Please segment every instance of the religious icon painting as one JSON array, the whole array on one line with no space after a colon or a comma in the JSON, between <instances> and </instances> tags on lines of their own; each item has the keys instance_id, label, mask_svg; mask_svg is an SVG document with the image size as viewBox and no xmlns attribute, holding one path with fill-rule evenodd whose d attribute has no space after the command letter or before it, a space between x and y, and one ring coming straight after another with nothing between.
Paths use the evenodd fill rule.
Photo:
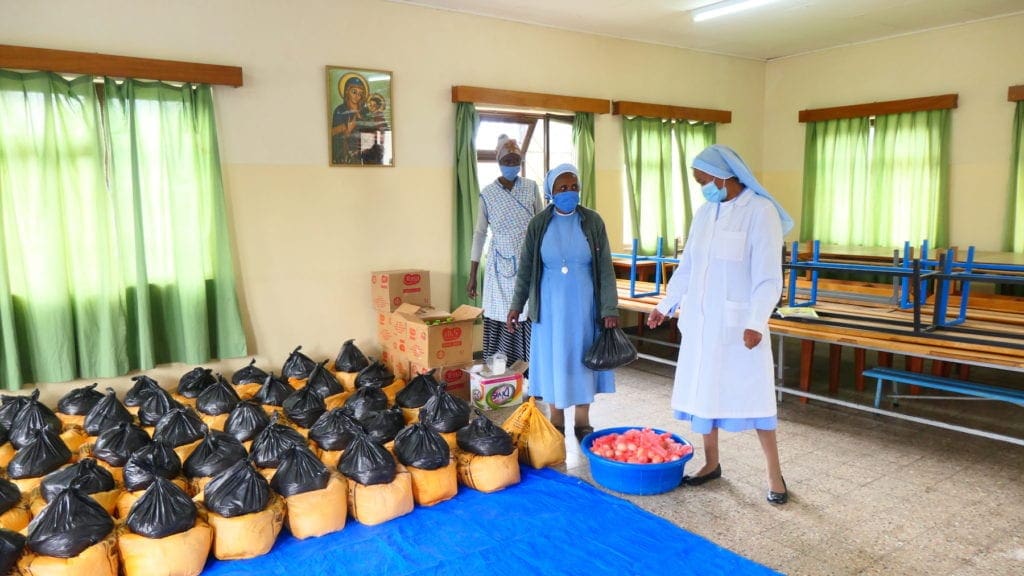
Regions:
<instances>
[{"instance_id":1,"label":"religious icon painting","mask_svg":"<svg viewBox=\"0 0 1024 576\"><path fill-rule=\"evenodd\" d=\"M387 71L328 66L326 70L329 129L329 161L331 166L394 166L393 135L392 74Z\"/></svg>"}]
</instances>

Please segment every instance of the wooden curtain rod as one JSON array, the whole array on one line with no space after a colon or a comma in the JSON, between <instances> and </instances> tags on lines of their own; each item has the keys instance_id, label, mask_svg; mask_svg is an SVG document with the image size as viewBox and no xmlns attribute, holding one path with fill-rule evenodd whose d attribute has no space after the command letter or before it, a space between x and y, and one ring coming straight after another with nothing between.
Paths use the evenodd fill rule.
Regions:
<instances>
[{"instance_id":1,"label":"wooden curtain rod","mask_svg":"<svg viewBox=\"0 0 1024 576\"><path fill-rule=\"evenodd\" d=\"M71 51L7 45L0 45L0 68L30 70L156 80L224 85L238 87L243 85L242 67L206 64Z\"/></svg>"},{"instance_id":2,"label":"wooden curtain rod","mask_svg":"<svg viewBox=\"0 0 1024 576\"><path fill-rule=\"evenodd\" d=\"M613 101L613 114L628 116L638 116L658 118L688 120L718 123L731 123L731 111L644 103L625 101Z\"/></svg>"},{"instance_id":3,"label":"wooden curtain rod","mask_svg":"<svg viewBox=\"0 0 1024 576\"><path fill-rule=\"evenodd\" d=\"M609 100L556 95L485 88L468 86L452 86L452 102L457 103L461 102L530 108L535 108L604 114L609 112L610 104Z\"/></svg>"},{"instance_id":4,"label":"wooden curtain rod","mask_svg":"<svg viewBox=\"0 0 1024 576\"><path fill-rule=\"evenodd\" d=\"M1024 100L1024 85L1017 85L1009 87L1008 94L1008 100L1013 102L1020 101Z\"/></svg>"},{"instance_id":5,"label":"wooden curtain rod","mask_svg":"<svg viewBox=\"0 0 1024 576\"><path fill-rule=\"evenodd\" d=\"M852 118L910 112L949 109L957 108L958 102L958 94L947 94L943 95L925 97L828 108L803 110L799 112L799 122L811 122L835 119Z\"/></svg>"}]
</instances>

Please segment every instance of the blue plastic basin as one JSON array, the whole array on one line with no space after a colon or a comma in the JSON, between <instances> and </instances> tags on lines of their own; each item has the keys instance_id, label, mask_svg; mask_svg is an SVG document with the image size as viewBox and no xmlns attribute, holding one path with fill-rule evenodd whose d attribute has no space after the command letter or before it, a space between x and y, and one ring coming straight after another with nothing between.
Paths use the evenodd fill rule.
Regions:
<instances>
[{"instance_id":1,"label":"blue plastic basin","mask_svg":"<svg viewBox=\"0 0 1024 576\"><path fill-rule=\"evenodd\" d=\"M611 434L620 434L632 429L641 430L645 427L621 427L598 430L586 436L581 443L581 449L589 460L592 477L596 482L609 489L628 494L645 495L658 494L672 490L680 484L686 463L692 458L693 452L675 461L655 464L637 464L617 462L594 454L590 449L595 439ZM689 442L674 433L670 433L673 439L681 444L692 446ZM652 429L655 433L664 434L664 430Z\"/></svg>"}]
</instances>

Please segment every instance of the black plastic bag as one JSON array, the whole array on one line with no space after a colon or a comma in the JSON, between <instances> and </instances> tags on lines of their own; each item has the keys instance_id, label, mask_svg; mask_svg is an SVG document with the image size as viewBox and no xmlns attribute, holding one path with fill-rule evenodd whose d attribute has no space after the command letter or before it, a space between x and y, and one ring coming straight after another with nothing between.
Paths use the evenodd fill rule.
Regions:
<instances>
[{"instance_id":1,"label":"black plastic bag","mask_svg":"<svg viewBox=\"0 0 1024 576\"><path fill-rule=\"evenodd\" d=\"M0 446L9 442L9 437L8 430L2 425L0 425Z\"/></svg>"},{"instance_id":2,"label":"black plastic bag","mask_svg":"<svg viewBox=\"0 0 1024 576\"><path fill-rule=\"evenodd\" d=\"M271 480L270 485L278 494L287 497L303 493L325 489L330 479L330 471L312 452L307 446L292 446L283 454L276 472Z\"/></svg>"},{"instance_id":3,"label":"black plastic bag","mask_svg":"<svg viewBox=\"0 0 1024 576\"><path fill-rule=\"evenodd\" d=\"M165 479L157 477L139 499L132 505L126 518L125 523L130 531L146 538L157 539L188 531L195 526L197 511L195 504L180 487Z\"/></svg>"},{"instance_id":4,"label":"black plastic bag","mask_svg":"<svg viewBox=\"0 0 1024 576\"><path fill-rule=\"evenodd\" d=\"M427 401L441 385L434 377L435 369L428 372L416 375L396 396L396 404L401 407L412 409L422 407Z\"/></svg>"},{"instance_id":5,"label":"black plastic bag","mask_svg":"<svg viewBox=\"0 0 1024 576\"><path fill-rule=\"evenodd\" d=\"M395 439L396 435L405 427L404 417L400 408L396 407L379 411L372 411L365 414L359 421L366 433L370 435L372 439L379 443L384 444Z\"/></svg>"},{"instance_id":6,"label":"black plastic bag","mask_svg":"<svg viewBox=\"0 0 1024 576\"><path fill-rule=\"evenodd\" d=\"M134 417L119 401L113 388L108 388L104 398L93 407L86 416L84 420L84 428L89 435L98 436L105 431L121 423L134 423Z\"/></svg>"},{"instance_id":7,"label":"black plastic bag","mask_svg":"<svg viewBox=\"0 0 1024 576\"><path fill-rule=\"evenodd\" d=\"M271 372L264 380L262 386L255 395L253 399L265 405L278 406L283 406L284 400L296 391L289 383L282 379L277 377Z\"/></svg>"},{"instance_id":8,"label":"black plastic bag","mask_svg":"<svg viewBox=\"0 0 1024 576\"><path fill-rule=\"evenodd\" d=\"M19 503L21 496L20 490L17 485L5 479L0 478L0 515L5 513Z\"/></svg>"},{"instance_id":9,"label":"black plastic bag","mask_svg":"<svg viewBox=\"0 0 1024 576\"><path fill-rule=\"evenodd\" d=\"M141 406L145 399L155 392L163 390L155 380L146 375L138 375L131 378L134 382L133 386L125 395L123 403L126 407L136 407Z\"/></svg>"},{"instance_id":10,"label":"black plastic bag","mask_svg":"<svg viewBox=\"0 0 1024 576\"><path fill-rule=\"evenodd\" d=\"M131 454L123 469L124 487L129 491L136 491L148 488L156 477L172 479L181 474L182 464L179 457L172 447L160 441L154 441L138 449Z\"/></svg>"},{"instance_id":11,"label":"black plastic bag","mask_svg":"<svg viewBox=\"0 0 1024 576\"><path fill-rule=\"evenodd\" d=\"M70 451L57 434L47 428L43 428L35 430L35 439L17 452L13 458L8 464L7 471L8 477L12 479L19 479L41 477L55 470L69 461L72 455Z\"/></svg>"},{"instance_id":12,"label":"black plastic bag","mask_svg":"<svg viewBox=\"0 0 1024 576\"><path fill-rule=\"evenodd\" d=\"M387 397L378 385L368 385L358 389L350 396L345 401L344 406L359 420L368 413L374 411L378 411L386 409L388 405Z\"/></svg>"},{"instance_id":13,"label":"black plastic bag","mask_svg":"<svg viewBox=\"0 0 1024 576\"><path fill-rule=\"evenodd\" d=\"M260 383L264 381L268 374L266 372L255 365L256 359L253 357L249 364L233 373L231 381L233 385L240 385L254 383Z\"/></svg>"},{"instance_id":14,"label":"black plastic bag","mask_svg":"<svg viewBox=\"0 0 1024 576\"><path fill-rule=\"evenodd\" d=\"M248 454L242 444L233 436L224 432L208 430L205 437L196 447L184 462L183 467L186 476L190 478L211 477L229 468L238 461L248 458Z\"/></svg>"},{"instance_id":15,"label":"black plastic bag","mask_svg":"<svg viewBox=\"0 0 1024 576\"><path fill-rule=\"evenodd\" d=\"M341 408L337 408L323 414L309 429L308 438L323 450L338 451L346 449L349 444L357 433L361 434L365 432L360 423L347 411Z\"/></svg>"},{"instance_id":16,"label":"black plastic bag","mask_svg":"<svg viewBox=\"0 0 1024 576\"><path fill-rule=\"evenodd\" d=\"M252 440L271 422L269 416L261 405L252 401L242 401L231 411L224 425L224 432L230 434L241 442Z\"/></svg>"},{"instance_id":17,"label":"black plastic bag","mask_svg":"<svg viewBox=\"0 0 1024 576\"><path fill-rule=\"evenodd\" d=\"M169 412L176 409L183 409L186 407L177 401L168 393L162 389L159 389L150 393L143 401L138 410L138 418L141 424L145 426L156 426L163 417Z\"/></svg>"},{"instance_id":18,"label":"black plastic bag","mask_svg":"<svg viewBox=\"0 0 1024 576\"><path fill-rule=\"evenodd\" d=\"M309 428L326 410L326 406L324 401L324 397L320 396L316 391L307 385L306 387L294 393L285 400L283 407L285 415L291 420L303 428Z\"/></svg>"},{"instance_id":19,"label":"black plastic bag","mask_svg":"<svg viewBox=\"0 0 1024 576\"><path fill-rule=\"evenodd\" d=\"M285 378L293 378L299 380L306 379L318 364L300 351L303 346L299 345L290 354L283 365L282 370L282 376Z\"/></svg>"},{"instance_id":20,"label":"black plastic bag","mask_svg":"<svg viewBox=\"0 0 1024 576\"><path fill-rule=\"evenodd\" d=\"M9 429L9 440L14 447L19 450L36 438L35 431L42 428L48 429L59 435L62 429L62 423L50 409L38 401L40 391L35 389L27 402L23 404L13 421L12 425Z\"/></svg>"},{"instance_id":21,"label":"black plastic bag","mask_svg":"<svg viewBox=\"0 0 1024 576\"><path fill-rule=\"evenodd\" d=\"M496 425L478 409L475 411L476 417L471 423L457 431L456 438L458 447L464 451L483 456L502 455L508 455L512 453L514 448L511 436L507 431Z\"/></svg>"},{"instance_id":22,"label":"black plastic bag","mask_svg":"<svg viewBox=\"0 0 1024 576\"><path fill-rule=\"evenodd\" d=\"M0 528L0 574L14 574L13 569L23 553L26 540L24 536L17 532Z\"/></svg>"},{"instance_id":23,"label":"black plastic bag","mask_svg":"<svg viewBox=\"0 0 1024 576\"><path fill-rule=\"evenodd\" d=\"M470 413L470 408L467 402L453 396L442 388L438 387L435 392L419 411L419 421L436 431L442 433L455 432L469 423Z\"/></svg>"},{"instance_id":24,"label":"black plastic bag","mask_svg":"<svg viewBox=\"0 0 1024 576\"><path fill-rule=\"evenodd\" d=\"M312 389L323 398L335 395L344 391L344 389L332 373L326 369L326 359L323 363L316 365L308 378L306 387Z\"/></svg>"},{"instance_id":25,"label":"black plastic bag","mask_svg":"<svg viewBox=\"0 0 1024 576\"><path fill-rule=\"evenodd\" d=\"M397 466L394 458L388 450L365 434L356 434L354 439L345 450L338 464L339 471L348 478L364 485L386 484L392 482L397 474Z\"/></svg>"},{"instance_id":26,"label":"black plastic bag","mask_svg":"<svg viewBox=\"0 0 1024 576\"><path fill-rule=\"evenodd\" d=\"M30 523L27 531L28 537L26 542L28 549L40 555L58 558L71 558L77 556L86 549L107 538L114 528L113 520L103 507L92 498L79 492L76 488L72 487L61 491Z\"/></svg>"},{"instance_id":27,"label":"black plastic bag","mask_svg":"<svg viewBox=\"0 0 1024 576\"><path fill-rule=\"evenodd\" d=\"M210 369L201 367L196 367L183 375L179 380L177 391L178 394L187 398L197 398L202 391L217 382Z\"/></svg>"},{"instance_id":28,"label":"black plastic bag","mask_svg":"<svg viewBox=\"0 0 1024 576\"><path fill-rule=\"evenodd\" d=\"M358 372L365 368L369 365L369 360L354 343L354 339L350 339L344 342L335 360L334 366L335 371L349 373Z\"/></svg>"},{"instance_id":29,"label":"black plastic bag","mask_svg":"<svg viewBox=\"0 0 1024 576\"><path fill-rule=\"evenodd\" d=\"M115 482L111 473L106 469L98 465L95 459L85 458L75 464L48 474L42 481L40 485L40 492L45 502L51 502L58 494L72 485L83 494L92 494L110 491L115 488Z\"/></svg>"},{"instance_id":30,"label":"black plastic bag","mask_svg":"<svg viewBox=\"0 0 1024 576\"><path fill-rule=\"evenodd\" d=\"M450 463L451 453L449 445L439 433L420 423L416 423L407 427L400 432L395 439L394 450L396 458L404 465L426 470L434 470L446 466Z\"/></svg>"},{"instance_id":31,"label":"black plastic bag","mask_svg":"<svg viewBox=\"0 0 1024 576\"><path fill-rule=\"evenodd\" d=\"M173 447L186 445L202 438L207 427L195 412L186 407L176 409L171 409L157 422L153 439L164 442Z\"/></svg>"},{"instance_id":32,"label":"black plastic bag","mask_svg":"<svg viewBox=\"0 0 1024 576\"><path fill-rule=\"evenodd\" d=\"M86 415L98 402L104 398L104 395L96 390L98 383L94 383L84 387L74 389L59 399L57 406L57 412L68 415Z\"/></svg>"},{"instance_id":33,"label":"black plastic bag","mask_svg":"<svg viewBox=\"0 0 1024 576\"><path fill-rule=\"evenodd\" d=\"M281 456L289 447L297 445L303 446L307 445L306 439L296 430L287 426L277 423L277 413L271 417L271 423L254 439L250 449L250 457L254 464L261 468L278 468Z\"/></svg>"},{"instance_id":34,"label":"black plastic bag","mask_svg":"<svg viewBox=\"0 0 1024 576\"><path fill-rule=\"evenodd\" d=\"M637 350L622 330L617 328L603 328L600 334L584 355L584 365L592 370L601 371L612 370L629 364L637 359Z\"/></svg>"},{"instance_id":35,"label":"black plastic bag","mask_svg":"<svg viewBox=\"0 0 1024 576\"><path fill-rule=\"evenodd\" d=\"M121 467L125 465L133 452L152 442L149 434L140 428L130 423L124 422L106 430L100 435L92 449L92 456L114 467Z\"/></svg>"},{"instance_id":36,"label":"black plastic bag","mask_svg":"<svg viewBox=\"0 0 1024 576\"><path fill-rule=\"evenodd\" d=\"M230 518L261 511L265 509L270 499L270 487L266 479L256 471L248 460L241 460L212 479L206 486L204 492L205 505L210 510L226 518Z\"/></svg>"},{"instance_id":37,"label":"black plastic bag","mask_svg":"<svg viewBox=\"0 0 1024 576\"><path fill-rule=\"evenodd\" d=\"M355 378L355 387L358 389L366 386L375 385L381 388L388 386L395 380L395 375L379 360L373 362L359 372Z\"/></svg>"},{"instance_id":38,"label":"black plastic bag","mask_svg":"<svg viewBox=\"0 0 1024 576\"><path fill-rule=\"evenodd\" d=\"M15 418L20 410L31 401L30 397L22 395L0 395L0 424L10 432Z\"/></svg>"},{"instance_id":39,"label":"black plastic bag","mask_svg":"<svg viewBox=\"0 0 1024 576\"><path fill-rule=\"evenodd\" d=\"M222 376L218 375L216 382L202 391L196 399L196 409L201 413L213 416L229 413L240 401L239 397L233 386L226 381Z\"/></svg>"}]
</instances>

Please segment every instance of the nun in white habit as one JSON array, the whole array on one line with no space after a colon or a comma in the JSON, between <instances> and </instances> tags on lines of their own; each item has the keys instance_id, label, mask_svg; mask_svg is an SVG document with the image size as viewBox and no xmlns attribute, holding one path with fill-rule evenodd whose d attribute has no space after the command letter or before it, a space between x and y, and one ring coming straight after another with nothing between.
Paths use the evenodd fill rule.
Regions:
<instances>
[{"instance_id":1,"label":"nun in white habit","mask_svg":"<svg viewBox=\"0 0 1024 576\"><path fill-rule=\"evenodd\" d=\"M769 503L785 504L789 497L780 467L776 437L777 417L774 386L772 353L768 322L782 291L781 252L784 234L792 228L792 219L754 177L743 161L731 148L714 144L698 154L691 167L707 201L696 211L678 268L667 285L665 296L648 318L648 326L655 327L678 307L680 329L682 336L671 404L676 417L691 422L692 431L702 434L706 464L692 476L684 476L683 485L697 486L722 476L718 447L718 429L734 432L755 429L765 455Z\"/></svg>"}]
</instances>

